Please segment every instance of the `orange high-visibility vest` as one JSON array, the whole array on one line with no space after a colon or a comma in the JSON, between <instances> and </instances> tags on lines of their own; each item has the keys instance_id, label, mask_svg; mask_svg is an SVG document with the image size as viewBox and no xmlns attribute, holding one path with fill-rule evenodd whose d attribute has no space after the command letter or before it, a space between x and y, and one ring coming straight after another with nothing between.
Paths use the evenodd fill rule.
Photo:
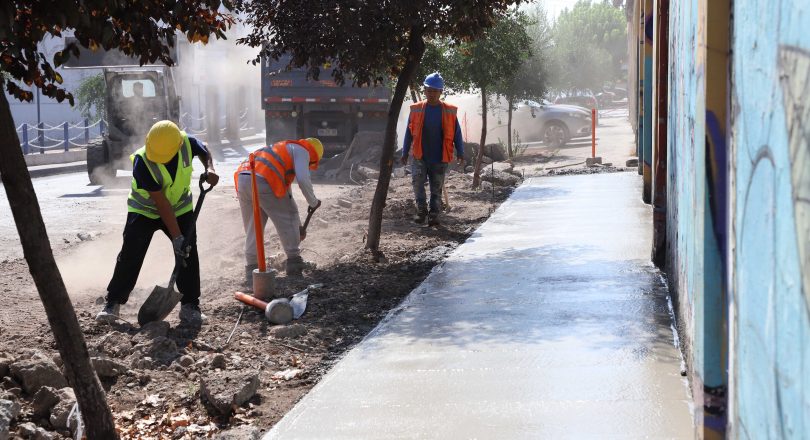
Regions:
<instances>
[{"instance_id":1,"label":"orange high-visibility vest","mask_svg":"<svg viewBox=\"0 0 810 440\"><path fill-rule=\"evenodd\" d=\"M287 148L287 143L294 143L302 146L308 151L310 159L309 170L317 170L319 161L317 153L308 141L302 140L286 140L277 142L271 146L266 146L255 151L255 173L265 179L277 198L285 197L295 177L295 172L293 159ZM240 173L251 170L249 159L242 162L234 173L235 188L238 194L238 177Z\"/></svg>"},{"instance_id":2,"label":"orange high-visibility vest","mask_svg":"<svg viewBox=\"0 0 810 440\"><path fill-rule=\"evenodd\" d=\"M454 153L454 140L456 124L457 111L457 107L440 101L442 109L442 130L443 136L442 147L443 151L442 156L442 162L447 163L452 161ZM423 158L422 135L424 124L426 100L410 105L409 129L413 138L412 151L414 158L419 159Z\"/></svg>"}]
</instances>

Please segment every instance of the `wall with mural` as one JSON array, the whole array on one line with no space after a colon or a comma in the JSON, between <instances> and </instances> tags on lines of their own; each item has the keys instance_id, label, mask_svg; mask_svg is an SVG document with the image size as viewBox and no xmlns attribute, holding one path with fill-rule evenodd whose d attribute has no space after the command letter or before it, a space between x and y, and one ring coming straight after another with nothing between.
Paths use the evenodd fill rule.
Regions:
<instances>
[{"instance_id":1,"label":"wall with mural","mask_svg":"<svg viewBox=\"0 0 810 440\"><path fill-rule=\"evenodd\" d=\"M661 168L667 184L653 187L653 200L662 197L664 214L666 269L696 406L695 417L699 438L810 438L810 35L805 31L810 20L810 3L802 0L653 0L653 15L668 22L668 33L644 32L651 14L642 8L643 21L633 33L666 41L669 69L655 69L655 79L646 77L637 89L640 133L661 105L667 105L666 136L653 136L651 152L654 165L658 155L666 154ZM648 101L647 81L664 81L668 86L668 99ZM653 55L654 66L660 62L658 50ZM661 217L656 218L656 230L661 230ZM640 147L646 146L643 134L639 139ZM642 148L644 163L649 159Z\"/></svg>"},{"instance_id":2,"label":"wall with mural","mask_svg":"<svg viewBox=\"0 0 810 440\"><path fill-rule=\"evenodd\" d=\"M801 0L735 0L733 4L734 26L732 69L732 218L733 250L731 257L732 330L731 335L731 430L739 438L808 438L810 434L810 34L806 31L810 20L810 4Z\"/></svg>"}]
</instances>

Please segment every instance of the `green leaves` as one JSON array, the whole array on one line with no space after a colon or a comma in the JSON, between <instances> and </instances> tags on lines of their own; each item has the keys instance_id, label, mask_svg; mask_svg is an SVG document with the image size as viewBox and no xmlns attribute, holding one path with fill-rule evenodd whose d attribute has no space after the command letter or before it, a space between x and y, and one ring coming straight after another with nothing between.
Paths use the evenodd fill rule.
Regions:
<instances>
[{"instance_id":1,"label":"green leaves","mask_svg":"<svg viewBox=\"0 0 810 440\"><path fill-rule=\"evenodd\" d=\"M81 46L91 49L120 49L123 53L137 57L142 63L153 62L159 59L171 65L168 47L174 45L175 29L186 29L195 41L207 42L210 35L224 39L224 32L235 22L231 15L220 11L220 6L229 3L218 0L174 0L174 7L168 8L162 0L114 1L86 0L17 0L13 2L3 2L0 11L0 70L8 72L12 79L5 81L7 91L18 99L30 99L30 92L25 92L17 86L19 82L41 88L42 93L59 101L66 99L73 104L73 96L61 87L62 77L54 68L64 65L70 57L79 55L78 47L71 45L49 57L37 51L38 43L48 36L60 37L65 31L72 31Z\"/></svg>"}]
</instances>

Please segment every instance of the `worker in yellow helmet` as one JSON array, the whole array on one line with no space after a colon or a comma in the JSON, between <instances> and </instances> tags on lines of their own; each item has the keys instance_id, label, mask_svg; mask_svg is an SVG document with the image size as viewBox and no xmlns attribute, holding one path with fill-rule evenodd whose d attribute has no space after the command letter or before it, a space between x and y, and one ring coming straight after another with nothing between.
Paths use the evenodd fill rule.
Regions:
<instances>
[{"instance_id":1,"label":"worker in yellow helmet","mask_svg":"<svg viewBox=\"0 0 810 440\"><path fill-rule=\"evenodd\" d=\"M317 208L321 202L315 196L310 176L310 170L316 170L323 155L323 145L317 137L295 140L286 140L258 149L254 154L262 230L268 218L273 222L287 257L286 272L288 276L300 276L305 266L304 260L300 255L300 218L297 207L290 190L292 182L296 181L310 207ZM246 234L245 248L246 264L246 282L249 287L252 283L252 272L258 266L253 216L250 163L245 159L234 174L235 185L238 193L243 222Z\"/></svg>"},{"instance_id":2,"label":"worker in yellow helmet","mask_svg":"<svg viewBox=\"0 0 810 440\"><path fill-rule=\"evenodd\" d=\"M131 292L135 285L154 232L160 230L171 239L175 253L185 258L185 266L180 268L176 281L178 290L182 294L180 316L181 322L192 323L203 323L206 318L199 308L200 286L199 262L195 236L189 237L187 248L183 249L184 238L183 231L189 231L194 218L191 189L192 157L198 157L206 169L208 185L216 185L219 178L215 171L211 155L203 143L179 129L175 123L165 120L153 124L146 137L145 145L129 156L133 164L133 174L128 202L128 213L123 235L123 244L117 259L113 275L107 289L106 304L96 317L99 322L112 322L118 318L120 305L126 303Z\"/></svg>"}]
</instances>

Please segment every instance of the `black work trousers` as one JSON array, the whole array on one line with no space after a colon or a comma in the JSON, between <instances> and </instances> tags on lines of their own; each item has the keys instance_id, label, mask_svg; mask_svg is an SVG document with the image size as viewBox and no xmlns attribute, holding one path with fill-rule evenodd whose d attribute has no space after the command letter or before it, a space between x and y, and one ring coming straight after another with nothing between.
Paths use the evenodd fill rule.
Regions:
<instances>
[{"instance_id":1,"label":"black work trousers","mask_svg":"<svg viewBox=\"0 0 810 440\"><path fill-rule=\"evenodd\" d=\"M129 212L123 234L123 246L117 258L113 276L107 288L107 301L113 301L122 304L126 303L135 285L154 233L160 229L168 238L170 236L166 227L161 219L152 219L142 215ZM190 254L186 261L186 266L179 269L176 281L178 291L182 294L181 303L198 305L200 294L200 281L199 260L196 242L196 233L192 233L188 240L191 247ZM180 229L185 235L189 230L194 218L193 211L177 217ZM172 264L165 267L174 267L174 256L171 257ZM167 273L167 283L170 273Z\"/></svg>"}]
</instances>

